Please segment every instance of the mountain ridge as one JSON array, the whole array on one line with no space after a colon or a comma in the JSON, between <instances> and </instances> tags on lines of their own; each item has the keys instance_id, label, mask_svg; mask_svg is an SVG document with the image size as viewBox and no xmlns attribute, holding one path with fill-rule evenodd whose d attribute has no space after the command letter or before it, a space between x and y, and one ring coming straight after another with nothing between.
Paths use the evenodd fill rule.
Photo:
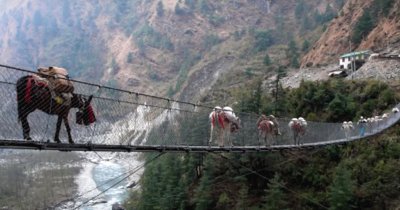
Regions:
<instances>
[{"instance_id":1,"label":"mountain ridge","mask_svg":"<svg viewBox=\"0 0 400 210\"><path fill-rule=\"evenodd\" d=\"M73 78L79 78L104 84L147 93L154 93L174 98L187 98L187 91L194 93L187 81L193 84L197 79L187 77L206 67L211 67L211 72L217 72L209 58L223 59L227 56L235 55L231 69L221 71L240 76L250 69L259 75L265 72L262 59L274 46L285 45L287 39L297 40L299 46L302 39L309 36L297 26L295 10L298 6L295 0L288 1L240 0L215 2L202 0L194 1L182 1L170 0L156 1L108 2L98 1L81 3L74 1L53 2L46 0L39 4L30 0L20 0L21 4L17 7L8 7L1 12L4 18L1 19L6 27L1 30L0 41L3 47L0 54L4 63L25 67L36 68L42 65L58 65L69 69ZM314 14L323 15L326 8L337 9L337 0L325 0L323 1L309 1L305 4L315 8ZM288 62L284 47L275 47L279 53L272 55L276 60L276 65L284 65ZM316 26L310 31L319 34L320 28ZM209 84L205 84L199 89L207 89ZM161 3L163 9L158 9ZM219 78L214 78L213 84Z\"/></svg>"}]
</instances>

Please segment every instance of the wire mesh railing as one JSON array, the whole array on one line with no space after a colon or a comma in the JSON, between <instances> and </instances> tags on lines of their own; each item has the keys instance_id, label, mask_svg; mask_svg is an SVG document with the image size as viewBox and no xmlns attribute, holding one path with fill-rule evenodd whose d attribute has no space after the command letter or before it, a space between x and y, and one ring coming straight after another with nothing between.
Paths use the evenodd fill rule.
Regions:
<instances>
[{"instance_id":1,"label":"wire mesh railing","mask_svg":"<svg viewBox=\"0 0 400 210\"><path fill-rule=\"evenodd\" d=\"M89 126L83 126L75 123L75 113L78 109L70 109L69 118L73 138L76 144L87 144L133 146L142 145L164 147L172 146L187 147L210 147L209 140L211 133L209 115L212 110L211 107L154 96L73 80L74 92L86 96L93 95L92 105L95 111L97 122ZM376 134L396 123L400 118L400 113L391 113L388 117L379 121L360 125L355 124L354 129L344 130L341 123L307 122L306 132L299 137L300 145L294 145L294 134L288 125L290 119L278 118L281 135L275 136L271 135L267 137L268 146L260 136L256 123L259 116L248 113L237 113L241 123L239 131L229 134L233 145L226 144L228 137L224 138L226 147L259 148L282 148L308 146L325 145L352 141ZM16 81L23 76L34 74L36 72L4 65L0 65L0 96L3 100L0 110L0 139L7 140L23 141L22 128L18 120L16 93ZM57 119L57 115L50 115L36 110L27 117L31 128L30 135L34 142L53 142ZM68 138L64 126L61 125L60 140L66 144ZM215 141L219 136L215 131L212 135ZM365 125L366 132L362 134L359 130ZM211 146L218 145L214 140Z\"/></svg>"}]
</instances>

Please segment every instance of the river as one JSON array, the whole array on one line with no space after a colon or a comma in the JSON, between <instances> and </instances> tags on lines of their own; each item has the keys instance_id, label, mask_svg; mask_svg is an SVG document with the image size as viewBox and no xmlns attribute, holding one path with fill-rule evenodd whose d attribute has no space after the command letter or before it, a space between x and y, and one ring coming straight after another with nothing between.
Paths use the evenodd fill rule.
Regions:
<instances>
[{"instance_id":1,"label":"river","mask_svg":"<svg viewBox=\"0 0 400 210\"><path fill-rule=\"evenodd\" d=\"M76 207L87 201L92 198L104 191L104 193L91 200L78 209L87 210L106 210L111 209L113 204L118 202L118 203L122 204L128 196L128 189L125 187L129 184L127 180L122 180L127 174L125 168L121 165L117 163L113 162L105 161L101 161L97 164L89 163L85 164L83 170L78 178L79 194L83 194L83 196L76 200ZM97 188L96 190L90 191L90 190Z\"/></svg>"}]
</instances>

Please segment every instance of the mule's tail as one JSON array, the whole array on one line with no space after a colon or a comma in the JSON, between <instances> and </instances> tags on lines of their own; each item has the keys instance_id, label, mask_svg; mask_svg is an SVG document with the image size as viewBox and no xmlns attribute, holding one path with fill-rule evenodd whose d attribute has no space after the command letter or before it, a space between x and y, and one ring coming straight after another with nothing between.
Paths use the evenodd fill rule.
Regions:
<instances>
[{"instance_id":1,"label":"mule's tail","mask_svg":"<svg viewBox=\"0 0 400 210\"><path fill-rule=\"evenodd\" d=\"M24 76L18 80L16 84L17 98L17 103L18 117L18 121L21 122L22 115L25 108L24 109L25 99L27 94L26 92L27 82L29 78L29 76Z\"/></svg>"}]
</instances>

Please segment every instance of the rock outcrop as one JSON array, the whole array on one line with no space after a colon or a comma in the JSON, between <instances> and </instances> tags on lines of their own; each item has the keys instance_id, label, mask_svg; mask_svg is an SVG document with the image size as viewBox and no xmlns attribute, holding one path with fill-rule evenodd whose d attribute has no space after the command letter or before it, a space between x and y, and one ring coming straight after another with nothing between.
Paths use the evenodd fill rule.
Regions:
<instances>
[{"instance_id":1,"label":"rock outcrop","mask_svg":"<svg viewBox=\"0 0 400 210\"><path fill-rule=\"evenodd\" d=\"M301 64L303 66L307 66L337 62L341 54L351 51L366 50L371 50L374 52L379 52L389 47L400 46L400 12L398 8L400 8L400 1L393 1L393 4L387 15L372 16L375 26L361 42L360 44L351 43L351 38L356 24L365 11L374 3L374 0L348 0L335 19L328 25L326 30L319 40L314 44L312 48L303 58Z\"/></svg>"}]
</instances>

